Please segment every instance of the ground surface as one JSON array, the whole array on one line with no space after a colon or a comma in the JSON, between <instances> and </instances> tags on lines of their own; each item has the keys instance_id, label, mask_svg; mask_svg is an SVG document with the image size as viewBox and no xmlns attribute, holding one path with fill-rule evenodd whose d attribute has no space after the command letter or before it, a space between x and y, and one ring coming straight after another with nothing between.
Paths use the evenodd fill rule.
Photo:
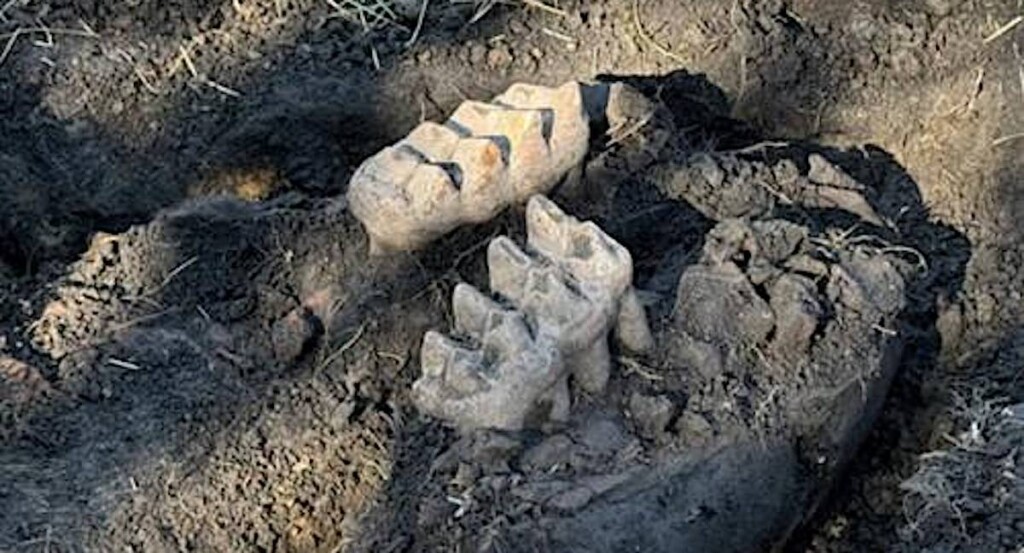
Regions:
<instances>
[{"instance_id":1,"label":"ground surface","mask_svg":"<svg viewBox=\"0 0 1024 553\"><path fill-rule=\"evenodd\" d=\"M930 260L931 284L909 311L917 325L882 416L847 476L813 522L789 547L794 551L1016 551L1024 542L1019 496L1019 404L1023 399L1018 335L1024 289L1020 182L1024 161L1024 25L1001 29L1024 10L1017 0L683 2L658 0L563 3L554 11L515 2L491 7L432 0L417 39L411 40L419 3L387 22L345 4L306 0L124 3L15 0L0 7L0 194L0 365L6 380L1 408L0 501L17 506L0 516L0 549L27 550L107 546L96 535L143 550L155 543L226 549L241 545L299 550L332 549L342 526L394 485L391 471L430 446L439 449L452 438L434 427L407 429L394 387L415 377L410 351L393 349L445 321L436 309L460 275L473 274L473 258L426 257L427 267L352 267L351 221L317 203L339 194L357 162L425 118L440 119L464 98L485 98L518 80L555 84L571 78L672 76L641 81L674 112L678 127L691 130L697 150L735 150L762 141L812 142L864 157L864 182L898 171L920 198L892 210L918 230L911 243ZM218 192L278 202L253 221L235 204L197 215L185 209L116 239L110 237L188 199ZM198 252L221 261L204 275L187 271ZM398 428L423 434L415 444L390 440ZM164 528L160 536L118 534L135 527ZM472 236L456 236L444 247L473 248ZM278 368L245 367L250 354ZM379 270L395 279L376 282L365 276ZM205 544L184 537L209 528ZM168 314L175 324L147 324Z\"/></svg>"}]
</instances>

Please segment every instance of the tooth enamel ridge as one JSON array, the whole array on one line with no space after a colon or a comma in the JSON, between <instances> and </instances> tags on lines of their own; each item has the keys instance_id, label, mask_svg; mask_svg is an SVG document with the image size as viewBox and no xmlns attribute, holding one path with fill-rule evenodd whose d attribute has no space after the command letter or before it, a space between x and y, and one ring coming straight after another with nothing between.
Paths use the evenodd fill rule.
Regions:
<instances>
[{"instance_id":1,"label":"tooth enamel ridge","mask_svg":"<svg viewBox=\"0 0 1024 553\"><path fill-rule=\"evenodd\" d=\"M402 140L366 160L353 174L347 194L350 210L366 227L373 253L416 250L462 224L488 221L509 205L521 203L533 195L547 193L571 170L583 160L588 146L590 131L580 83L570 82L556 89L517 83L489 103L465 101L444 124L424 121Z\"/></svg>"},{"instance_id":2,"label":"tooth enamel ridge","mask_svg":"<svg viewBox=\"0 0 1024 553\"><path fill-rule=\"evenodd\" d=\"M487 249L490 290L508 304L500 303L468 284L457 285L452 297L455 335L465 338L462 342L431 331L425 335L421 353L422 374L413 387L414 401L423 412L444 420L461 429L488 428L515 430L567 419L570 401L568 379L590 394L603 394L612 368L607 336L614 328L626 348L641 350L651 345L646 316L631 284L633 269L630 253L595 225L570 216L545 197L536 194L527 204L527 244L526 251L506 236L493 239Z\"/></svg>"}]
</instances>

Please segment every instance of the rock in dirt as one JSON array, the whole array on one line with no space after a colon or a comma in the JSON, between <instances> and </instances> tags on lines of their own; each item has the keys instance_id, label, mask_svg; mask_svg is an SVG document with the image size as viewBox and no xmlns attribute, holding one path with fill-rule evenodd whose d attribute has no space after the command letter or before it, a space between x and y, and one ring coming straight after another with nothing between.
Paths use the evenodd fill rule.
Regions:
<instances>
[{"instance_id":1,"label":"rock in dirt","mask_svg":"<svg viewBox=\"0 0 1024 553\"><path fill-rule=\"evenodd\" d=\"M305 351L317 334L319 324L310 311L303 307L297 307L272 325L271 340L275 359L279 362L285 364L293 362Z\"/></svg>"},{"instance_id":2,"label":"rock in dirt","mask_svg":"<svg viewBox=\"0 0 1024 553\"><path fill-rule=\"evenodd\" d=\"M628 409L637 425L642 436L649 439L655 439L664 433L675 412L675 406L671 400L663 396L647 396L635 391L630 397L628 403Z\"/></svg>"},{"instance_id":3,"label":"rock in dirt","mask_svg":"<svg viewBox=\"0 0 1024 553\"><path fill-rule=\"evenodd\" d=\"M571 439L563 434L553 434L528 450L523 456L521 463L524 470L534 472L545 472L567 464L570 459L571 451L574 445Z\"/></svg>"}]
</instances>

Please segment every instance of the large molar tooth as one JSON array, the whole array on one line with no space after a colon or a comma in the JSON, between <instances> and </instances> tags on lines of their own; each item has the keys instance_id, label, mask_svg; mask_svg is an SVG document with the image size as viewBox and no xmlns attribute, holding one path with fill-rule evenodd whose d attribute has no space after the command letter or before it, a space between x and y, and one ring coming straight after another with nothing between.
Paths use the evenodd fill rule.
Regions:
<instances>
[{"instance_id":1,"label":"large molar tooth","mask_svg":"<svg viewBox=\"0 0 1024 553\"><path fill-rule=\"evenodd\" d=\"M444 125L428 122L420 124L404 139L367 160L355 172L347 194L352 212L366 227L373 253L417 249L463 223L488 221L509 205L520 202L532 195L549 191L570 168L582 159L588 143L589 129L579 83L570 83L556 89L515 84L492 103L469 101L463 103Z\"/></svg>"},{"instance_id":2,"label":"large molar tooth","mask_svg":"<svg viewBox=\"0 0 1024 553\"><path fill-rule=\"evenodd\" d=\"M425 223L436 219L439 226L443 226L455 216L458 199L458 190L455 185L450 174L441 166L428 163L424 163L417 167L413 174L406 184L405 189L412 204L413 212L417 218Z\"/></svg>"},{"instance_id":3,"label":"large molar tooth","mask_svg":"<svg viewBox=\"0 0 1024 553\"><path fill-rule=\"evenodd\" d=\"M543 136L544 123L542 113L536 110L503 110L493 112L488 115L489 123L496 131L496 135L507 140L509 180L517 198L521 200L527 198L531 195L548 191L562 175L551 166L550 148Z\"/></svg>"},{"instance_id":4,"label":"large molar tooth","mask_svg":"<svg viewBox=\"0 0 1024 553\"><path fill-rule=\"evenodd\" d=\"M410 148L432 163L437 163L450 160L461 136L454 130L438 123L428 121L422 123L415 128L399 144Z\"/></svg>"},{"instance_id":5,"label":"large molar tooth","mask_svg":"<svg viewBox=\"0 0 1024 553\"><path fill-rule=\"evenodd\" d=\"M526 284L531 271L537 264L510 239L501 235L490 242L487 252L487 264L489 269L490 285L492 290L514 301L523 297Z\"/></svg>"},{"instance_id":6,"label":"large molar tooth","mask_svg":"<svg viewBox=\"0 0 1024 553\"><path fill-rule=\"evenodd\" d=\"M460 199L462 207L462 215L470 222L483 222L491 219L506 206L515 200L509 183L508 164L496 139L471 137L462 139L458 142L452 155L451 162L460 170Z\"/></svg>"},{"instance_id":7,"label":"large molar tooth","mask_svg":"<svg viewBox=\"0 0 1024 553\"><path fill-rule=\"evenodd\" d=\"M555 204L545 197L537 195L531 198L527 207L527 221L528 243L530 247L564 268L582 283L595 286L612 297L618 297L630 284L633 269L631 256L627 250L592 222L582 222L566 214Z\"/></svg>"},{"instance_id":8,"label":"large molar tooth","mask_svg":"<svg viewBox=\"0 0 1024 553\"><path fill-rule=\"evenodd\" d=\"M514 108L542 110L545 116L545 136L551 149L552 163L560 173L567 171L582 160L588 147L590 131L589 121L584 104L582 89L578 82L570 82L556 88L551 88L520 83L514 84L504 93L495 98L495 102Z\"/></svg>"}]
</instances>

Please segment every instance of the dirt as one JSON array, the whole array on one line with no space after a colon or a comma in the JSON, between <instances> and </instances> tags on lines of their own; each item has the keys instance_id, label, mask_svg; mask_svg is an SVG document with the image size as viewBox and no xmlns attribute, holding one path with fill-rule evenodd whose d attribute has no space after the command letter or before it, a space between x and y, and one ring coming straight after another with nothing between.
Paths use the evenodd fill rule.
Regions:
<instances>
[{"instance_id":1,"label":"dirt","mask_svg":"<svg viewBox=\"0 0 1024 553\"><path fill-rule=\"evenodd\" d=\"M751 550L790 536L787 551L1015 551L1024 544L1019 497L1019 374L1021 156L1022 24L986 41L1022 9L1016 1L970 1L564 2L557 13L526 5L479 6L431 1L420 34L409 44L418 6L394 24L370 17L365 25L321 2L70 2L18 0L3 7L0 76L0 318L0 549L17 551L138 550L447 550L454 547L506 550L670 548L660 537L724 550ZM413 410L408 397L423 331L449 327L448 299L456 282L483 283L482 247L495 234L523 232L515 210L482 227L460 229L419 255L371 261L363 233L339 199L356 164L424 119L439 120L465 98L487 98L515 80L551 84L597 77L628 82L665 107L640 130L595 142L583 187L560 198L577 216L593 217L635 255L639 287L653 292L652 310L667 333L679 275L700 266L715 222L737 215L787 221L833 249L864 247L904 267L906 304L895 328L904 353L899 364L866 379L865 397L888 397L873 428L846 428L825 471L806 472L807 437L821 435L813 410L790 413L800 397L834 389L850 362L823 363L839 372L801 381L741 358L732 383L679 367L692 349L664 337L654 358L619 362L622 372L606 402L581 398L571 426L553 435L459 437ZM794 208L780 196L791 174L809 175L817 153L858 182L883 225L841 210ZM736 396L754 405L770 396L773 418L716 419L718 400ZM870 404L852 400L850 420L871 421ZM858 366L885 367L884 356L862 352ZM749 503L755 492L789 502Z\"/></svg>"}]
</instances>

